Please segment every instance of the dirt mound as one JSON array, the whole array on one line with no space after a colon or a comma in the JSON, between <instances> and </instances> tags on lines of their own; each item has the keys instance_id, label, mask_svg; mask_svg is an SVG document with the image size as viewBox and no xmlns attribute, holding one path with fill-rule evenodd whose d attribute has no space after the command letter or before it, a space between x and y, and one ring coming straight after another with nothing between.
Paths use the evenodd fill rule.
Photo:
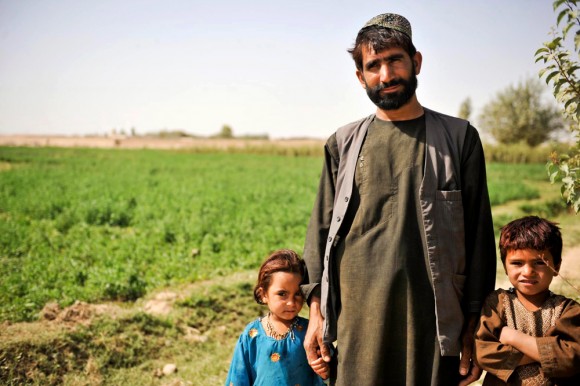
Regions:
<instances>
[{"instance_id":1,"label":"dirt mound","mask_svg":"<svg viewBox=\"0 0 580 386\"><path fill-rule=\"evenodd\" d=\"M79 301L76 301L74 304L68 307L62 308L55 302L46 304L40 313L40 319L46 321L67 325L72 325L79 324L88 325L94 317L102 314L115 315L119 312L120 308L112 305L104 304L91 304Z\"/></svg>"}]
</instances>

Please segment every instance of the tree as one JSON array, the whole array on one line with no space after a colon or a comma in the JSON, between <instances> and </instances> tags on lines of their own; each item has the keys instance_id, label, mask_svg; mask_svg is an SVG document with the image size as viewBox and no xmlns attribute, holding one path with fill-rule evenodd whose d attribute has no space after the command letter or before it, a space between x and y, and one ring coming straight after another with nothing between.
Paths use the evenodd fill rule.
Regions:
<instances>
[{"instance_id":1,"label":"tree","mask_svg":"<svg viewBox=\"0 0 580 386\"><path fill-rule=\"evenodd\" d=\"M458 113L458 117L467 120L469 120L470 117L472 112L472 105L471 98L468 97L461 103L460 108Z\"/></svg>"},{"instance_id":2,"label":"tree","mask_svg":"<svg viewBox=\"0 0 580 386\"><path fill-rule=\"evenodd\" d=\"M556 27L552 30L553 39L545 43L535 54L536 62L542 61L546 66L540 71L540 78L545 77L546 83L552 85L554 97L563 107L562 115L572 122L570 129L577 138L576 144L571 146L567 154L552 153L547 164L548 173L551 182L561 181L561 194L566 203L574 208L576 213L580 213L580 84L578 80L580 45L580 13L576 0L554 0L553 5L554 11L557 12L557 18ZM565 49L565 41L572 31L575 59L569 50Z\"/></svg>"},{"instance_id":3,"label":"tree","mask_svg":"<svg viewBox=\"0 0 580 386\"><path fill-rule=\"evenodd\" d=\"M230 125L224 124L221 129L219 133L216 137L219 138L229 139L233 138L233 130Z\"/></svg>"},{"instance_id":4,"label":"tree","mask_svg":"<svg viewBox=\"0 0 580 386\"><path fill-rule=\"evenodd\" d=\"M506 144L517 143L523 141L532 147L540 144L549 139L551 133L563 127L562 117L554 103L547 103L542 100L542 95L544 88L539 80L530 78L514 86L510 85L505 90L498 92L495 99L485 105L480 116L480 124L483 129L491 133L498 142Z\"/></svg>"}]
</instances>

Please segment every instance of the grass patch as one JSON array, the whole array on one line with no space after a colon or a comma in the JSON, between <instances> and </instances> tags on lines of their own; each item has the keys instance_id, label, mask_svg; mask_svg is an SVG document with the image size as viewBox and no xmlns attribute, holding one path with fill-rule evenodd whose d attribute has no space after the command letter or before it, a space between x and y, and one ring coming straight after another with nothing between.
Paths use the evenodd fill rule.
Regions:
<instances>
[{"instance_id":1,"label":"grass patch","mask_svg":"<svg viewBox=\"0 0 580 386\"><path fill-rule=\"evenodd\" d=\"M229 284L210 285L196 288L182 300L176 302L170 315L166 317L155 317L138 310L125 312L122 316L116 317L105 315L96 318L88 325L77 324L73 328L48 322L26 325L28 330L16 330L19 326L8 326L10 338L0 334L0 384L12 385L115 384L163 385L172 380L176 382L189 380L193 385L218 384L223 382L236 340L246 324L256 317L265 314L265 307L253 302L253 284L246 281L235 281ZM171 376L161 377L160 370L167 363L176 363L179 371Z\"/></svg>"}]
</instances>

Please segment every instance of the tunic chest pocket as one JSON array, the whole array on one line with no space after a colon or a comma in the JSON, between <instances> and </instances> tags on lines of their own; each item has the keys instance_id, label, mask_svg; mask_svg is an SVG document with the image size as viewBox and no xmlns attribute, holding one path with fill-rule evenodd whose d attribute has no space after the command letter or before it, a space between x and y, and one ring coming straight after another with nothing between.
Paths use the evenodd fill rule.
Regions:
<instances>
[{"instance_id":1,"label":"tunic chest pocket","mask_svg":"<svg viewBox=\"0 0 580 386\"><path fill-rule=\"evenodd\" d=\"M453 190L447 191L440 190L436 191L437 211L438 220L450 220L454 223L448 225L453 228L459 220L463 229L463 215L462 192L459 190Z\"/></svg>"},{"instance_id":2,"label":"tunic chest pocket","mask_svg":"<svg viewBox=\"0 0 580 386\"><path fill-rule=\"evenodd\" d=\"M435 227L438 242L437 243L440 252L440 256L445 257L441 259L442 269L457 274L463 274L465 269L465 241L464 212L462 198L462 192L458 190L451 191L436 191L435 219L437 223L445 226Z\"/></svg>"}]
</instances>

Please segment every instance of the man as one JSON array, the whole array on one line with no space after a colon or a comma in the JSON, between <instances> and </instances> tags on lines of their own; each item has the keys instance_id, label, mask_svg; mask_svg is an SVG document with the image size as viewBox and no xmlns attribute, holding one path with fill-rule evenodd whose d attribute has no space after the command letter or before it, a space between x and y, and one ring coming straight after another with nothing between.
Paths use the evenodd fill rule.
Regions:
<instances>
[{"instance_id":1,"label":"man","mask_svg":"<svg viewBox=\"0 0 580 386\"><path fill-rule=\"evenodd\" d=\"M321 356L332 363L331 385L467 385L480 377L481 371L471 360L474 327L484 298L494 288L496 268L495 245L487 187L483 150L477 131L466 121L444 115L422 107L415 93L423 56L414 48L410 23L398 14L381 14L372 19L359 31L354 47L350 51L356 65L356 76L377 108L375 114L341 128L329 138L325 146L325 160L318 193L307 232L304 255L307 264L309 284L303 287L310 305L310 322L304 346L310 362Z\"/></svg>"}]
</instances>

